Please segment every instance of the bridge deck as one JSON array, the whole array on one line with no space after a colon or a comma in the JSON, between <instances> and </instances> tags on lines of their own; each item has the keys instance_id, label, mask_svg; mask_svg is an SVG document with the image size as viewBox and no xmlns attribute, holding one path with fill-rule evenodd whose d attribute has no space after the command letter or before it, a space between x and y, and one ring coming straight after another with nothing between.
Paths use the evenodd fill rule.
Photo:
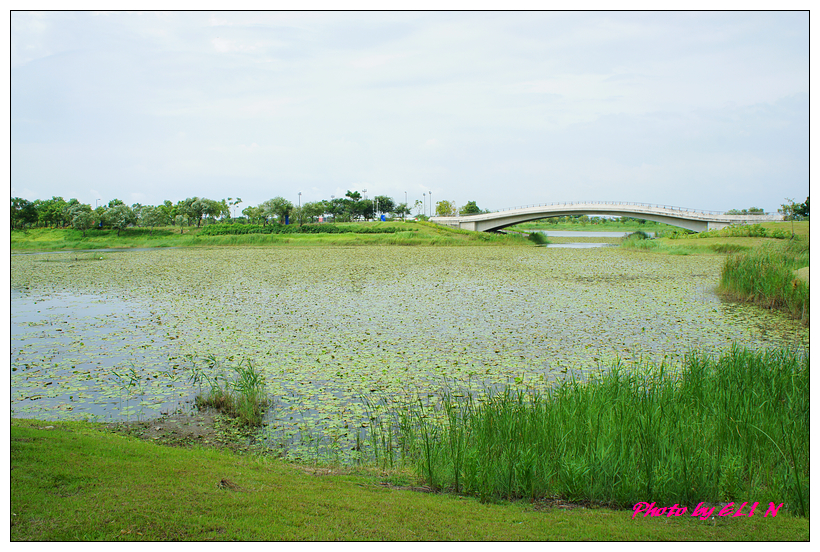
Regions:
<instances>
[{"instance_id":1,"label":"bridge deck","mask_svg":"<svg viewBox=\"0 0 820 552\"><path fill-rule=\"evenodd\" d=\"M669 206L630 202L559 202L555 203L520 207L487 213L454 217L432 217L431 221L448 226L477 231L491 231L528 221L557 216L579 215L628 216L674 225L698 232L710 229L718 229L734 224L751 224L784 220L781 215L768 213L757 215L729 215L716 211L708 211Z\"/></svg>"}]
</instances>

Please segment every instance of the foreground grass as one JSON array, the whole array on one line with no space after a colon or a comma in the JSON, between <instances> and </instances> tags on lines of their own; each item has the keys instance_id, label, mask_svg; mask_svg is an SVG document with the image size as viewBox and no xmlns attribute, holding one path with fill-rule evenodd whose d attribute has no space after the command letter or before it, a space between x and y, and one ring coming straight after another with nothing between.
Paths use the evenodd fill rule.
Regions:
<instances>
[{"instance_id":1,"label":"foreground grass","mask_svg":"<svg viewBox=\"0 0 820 552\"><path fill-rule=\"evenodd\" d=\"M69 228L61 229L39 228L27 230L15 230L11 232L11 249L18 251L52 251L121 248L192 247L234 246L274 246L293 245L304 246L427 245L522 245L529 244L523 236L470 232L419 221L415 222L405 222L338 223L339 227L394 228L395 232L382 234L366 233L322 234L280 234L204 235L199 228L159 228L152 231L142 228L129 228L122 231L118 237L116 230L89 230L84 238L81 232Z\"/></svg>"},{"instance_id":2,"label":"foreground grass","mask_svg":"<svg viewBox=\"0 0 820 552\"><path fill-rule=\"evenodd\" d=\"M545 394L509 387L484 397L446 392L436 408L425 407L422 401L394 407L387 428L380 423L371 430L377 463L409 462L428 485L486 498L537 498L558 496L567 500L588 501L628 508L643 500L694 507L700 502L760 501L786 504L786 509L806 516L809 509L809 355L785 350L756 351L737 347L719 357L690 353L680 365L615 366L584 381L564 379Z\"/></svg>"},{"instance_id":3,"label":"foreground grass","mask_svg":"<svg viewBox=\"0 0 820 552\"><path fill-rule=\"evenodd\" d=\"M115 434L91 424L12 420L10 470L11 540L106 540L198 540L601 540L809 540L809 521L780 512L776 517L729 517L700 520L691 516L632 518L631 510L541 508L528 502L481 504L473 498L399 490L383 482L407 484L396 475L343 473L307 469L263 457L241 456L219 450L164 447Z\"/></svg>"}]
</instances>

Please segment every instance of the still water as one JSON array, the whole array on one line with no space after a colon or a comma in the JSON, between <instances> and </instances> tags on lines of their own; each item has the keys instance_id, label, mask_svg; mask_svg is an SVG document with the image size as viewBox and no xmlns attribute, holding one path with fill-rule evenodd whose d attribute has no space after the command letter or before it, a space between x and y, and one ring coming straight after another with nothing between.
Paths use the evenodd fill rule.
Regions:
<instances>
[{"instance_id":1,"label":"still water","mask_svg":"<svg viewBox=\"0 0 820 552\"><path fill-rule=\"evenodd\" d=\"M632 232L617 232L595 231L539 231L539 232L551 237L585 237L618 238L627 236ZM647 232L652 237L654 237L655 233Z\"/></svg>"}]
</instances>

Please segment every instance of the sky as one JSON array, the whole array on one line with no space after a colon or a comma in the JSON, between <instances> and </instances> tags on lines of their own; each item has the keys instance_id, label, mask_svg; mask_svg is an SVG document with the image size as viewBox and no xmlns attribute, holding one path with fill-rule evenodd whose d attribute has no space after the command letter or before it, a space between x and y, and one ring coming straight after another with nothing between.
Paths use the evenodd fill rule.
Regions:
<instances>
[{"instance_id":1,"label":"sky","mask_svg":"<svg viewBox=\"0 0 820 552\"><path fill-rule=\"evenodd\" d=\"M296 203L340 197L349 189L411 203L430 197L492 210L563 201L632 201L710 210L757 207L774 212L787 197L803 201L809 193L809 12L370 12L12 12L10 30L10 196L34 200L60 196L94 205L116 198L128 203L155 204L198 196L212 199L241 198L240 209L280 195Z\"/></svg>"}]
</instances>

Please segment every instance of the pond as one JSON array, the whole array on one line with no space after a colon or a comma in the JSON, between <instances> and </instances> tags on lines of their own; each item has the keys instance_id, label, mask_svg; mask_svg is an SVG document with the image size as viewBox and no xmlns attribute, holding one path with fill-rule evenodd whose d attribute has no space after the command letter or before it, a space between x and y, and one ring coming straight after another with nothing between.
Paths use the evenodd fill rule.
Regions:
<instances>
[{"instance_id":1,"label":"pond","mask_svg":"<svg viewBox=\"0 0 820 552\"><path fill-rule=\"evenodd\" d=\"M265 431L271 445L284 444L295 458L330 445L348 450L366 419L366 404L409 394L433 394L445 387L477 390L507 384L539 387L571 372L582 375L614 361L675 359L693 348L722 351L734 342L754 346L808 344L808 330L776 313L720 301L715 292L723 256L668 256L609 249L549 249L534 247L247 247L106 253L80 258L73 253L15 256L11 258L11 408L14 416L48 419L143 420L185 406L198 391L189 379L194 360L211 355L227 363L249 360L263 372L274 400Z\"/></svg>"}]
</instances>

